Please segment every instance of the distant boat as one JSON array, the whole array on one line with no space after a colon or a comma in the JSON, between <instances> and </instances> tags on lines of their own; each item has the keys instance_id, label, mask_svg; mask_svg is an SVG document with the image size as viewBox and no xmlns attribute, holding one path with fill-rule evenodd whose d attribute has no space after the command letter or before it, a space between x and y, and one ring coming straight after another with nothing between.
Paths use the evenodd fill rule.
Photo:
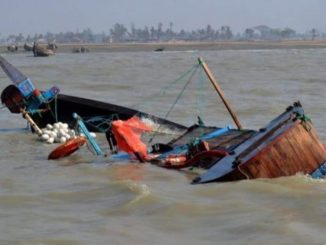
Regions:
<instances>
[{"instance_id":1,"label":"distant boat","mask_svg":"<svg viewBox=\"0 0 326 245\"><path fill-rule=\"evenodd\" d=\"M18 46L16 45L9 45L8 44L7 49L9 52L14 52L18 51Z\"/></svg>"},{"instance_id":2,"label":"distant boat","mask_svg":"<svg viewBox=\"0 0 326 245\"><path fill-rule=\"evenodd\" d=\"M55 52L51 49L50 49L47 47L42 46L38 44L34 44L32 51L33 50L34 57L45 57L50 56L55 54Z\"/></svg>"},{"instance_id":3,"label":"distant boat","mask_svg":"<svg viewBox=\"0 0 326 245\"><path fill-rule=\"evenodd\" d=\"M25 51L33 51L33 45L30 45L26 43L25 42L24 46L23 46Z\"/></svg>"},{"instance_id":4,"label":"distant boat","mask_svg":"<svg viewBox=\"0 0 326 245\"><path fill-rule=\"evenodd\" d=\"M153 51L157 52L161 52L165 50L165 48L161 47L163 48L158 48Z\"/></svg>"},{"instance_id":5,"label":"distant boat","mask_svg":"<svg viewBox=\"0 0 326 245\"><path fill-rule=\"evenodd\" d=\"M89 49L86 47L83 46L79 47L73 47L72 52L73 53L82 53L89 52Z\"/></svg>"}]
</instances>

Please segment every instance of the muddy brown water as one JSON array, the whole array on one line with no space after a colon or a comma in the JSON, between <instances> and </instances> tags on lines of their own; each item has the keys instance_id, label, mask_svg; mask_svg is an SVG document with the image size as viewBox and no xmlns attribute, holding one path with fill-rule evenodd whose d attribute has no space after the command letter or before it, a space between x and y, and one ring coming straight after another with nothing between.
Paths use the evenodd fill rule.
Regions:
<instances>
[{"instance_id":1,"label":"muddy brown water","mask_svg":"<svg viewBox=\"0 0 326 245\"><path fill-rule=\"evenodd\" d=\"M51 245L100 244L262 244L325 244L326 182L322 180L314 180L301 174L292 177L200 185L189 185L193 174L180 171L171 171L148 164L130 163L122 161L111 161L106 158L95 157L84 148L68 158L56 161L48 161L47 156L55 146L41 143L36 136L25 130L26 123L20 115L11 114L3 107L0 111L0 144L1 148L0 167L0 244L47 244ZM60 53L50 58L35 58L25 53L2 55L33 80L40 89L46 89L53 85L58 85L63 93L134 107L164 117L183 86L178 84L157 96L153 96L194 65L198 56L203 57L217 78L231 104L245 128L258 129L282 112L295 101L300 100L307 114L312 120L322 140L326 141L325 113L326 73L326 49L275 49L277 50L205 51L190 50L185 52L141 52L66 54ZM207 125L221 126L234 124L209 83L200 76L196 76L167 118L186 125L195 124L197 115L201 116ZM5 88L10 82L1 70L0 75L0 88ZM98 135L98 140L103 148L108 149L103 135Z\"/></svg>"}]
</instances>

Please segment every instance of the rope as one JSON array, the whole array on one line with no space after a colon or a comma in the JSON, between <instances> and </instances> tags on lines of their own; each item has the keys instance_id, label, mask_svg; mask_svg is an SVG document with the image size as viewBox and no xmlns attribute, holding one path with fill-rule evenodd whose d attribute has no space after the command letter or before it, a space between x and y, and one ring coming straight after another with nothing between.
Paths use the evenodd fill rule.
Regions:
<instances>
[{"instance_id":1,"label":"rope","mask_svg":"<svg viewBox=\"0 0 326 245\"><path fill-rule=\"evenodd\" d=\"M183 94L186 88L189 84L191 82L192 78L195 74L197 70L194 70L191 75L188 81L186 82L181 91L178 95L174 102L171 106L167 113L166 114L164 118L164 119L168 119L167 118L171 112L174 108L177 103Z\"/></svg>"},{"instance_id":2,"label":"rope","mask_svg":"<svg viewBox=\"0 0 326 245\"><path fill-rule=\"evenodd\" d=\"M96 127L98 128L98 129L101 133L105 133L106 131L107 130L102 130L100 127L103 125L107 124L109 128L110 126L112 122L112 121L120 119L119 118L118 114L116 114L116 113L109 116L110 117L106 116L103 116L104 117L102 118L107 117L107 119L103 120L98 124L94 124L91 122L89 121L92 119L97 117L99 118L102 116L91 117L89 117L85 118L87 117L82 118L82 120L88 123L92 124Z\"/></svg>"},{"instance_id":3,"label":"rope","mask_svg":"<svg viewBox=\"0 0 326 245\"><path fill-rule=\"evenodd\" d=\"M191 69L193 70L188 80L185 84L173 103L164 117L164 119L168 119L167 118L183 94L185 90L191 81L193 77L196 73L199 66L198 64L196 67L196 69ZM152 137L149 139L148 144L150 144L153 140L157 134L155 132ZM159 130L161 126L162 125L160 125L157 130Z\"/></svg>"},{"instance_id":4,"label":"rope","mask_svg":"<svg viewBox=\"0 0 326 245\"><path fill-rule=\"evenodd\" d=\"M197 109L197 122L201 129L200 128L201 136L204 132L204 128L203 128L205 125L202 119L204 116L204 109L206 104L204 105L205 100L204 85L205 84L204 81L204 71L203 69L199 69L197 84L197 106L196 111Z\"/></svg>"},{"instance_id":5,"label":"rope","mask_svg":"<svg viewBox=\"0 0 326 245\"><path fill-rule=\"evenodd\" d=\"M33 114L38 113L40 117L42 117L42 113L48 111L50 111L52 115L55 120L55 122L58 122L57 105L57 95L55 95L55 97L53 99L47 100L43 102L46 105L46 109L40 109L32 110L28 110ZM50 105L50 104L53 100L55 101L54 106L54 113L53 111Z\"/></svg>"},{"instance_id":6,"label":"rope","mask_svg":"<svg viewBox=\"0 0 326 245\"><path fill-rule=\"evenodd\" d=\"M118 120L119 120L119 118L118 114L112 114L109 118L96 125L98 127L103 126L101 125L107 124L109 125L113 122L111 121Z\"/></svg>"},{"instance_id":7,"label":"rope","mask_svg":"<svg viewBox=\"0 0 326 245\"><path fill-rule=\"evenodd\" d=\"M200 65L196 64L192 67L178 78L175 80L171 82L167 85L163 87L156 93L146 98L145 98L138 103L131 106L134 108L136 108L140 105L145 105L145 104L150 102L157 98L157 97L162 95L169 89L174 85L179 83L181 81L189 74L195 70L196 70L200 67L198 66Z\"/></svg>"},{"instance_id":8,"label":"rope","mask_svg":"<svg viewBox=\"0 0 326 245\"><path fill-rule=\"evenodd\" d=\"M204 78L203 69L199 69L199 74L198 72L199 78L197 81L197 101L197 113L199 118L203 118L203 116L202 112L203 112L202 108L204 108L202 102L204 101L203 97L204 93L203 94L204 88L203 89L204 82L203 84Z\"/></svg>"},{"instance_id":9,"label":"rope","mask_svg":"<svg viewBox=\"0 0 326 245\"><path fill-rule=\"evenodd\" d=\"M55 121L58 122L58 118L57 109L57 96L56 94L54 99L55 101Z\"/></svg>"},{"instance_id":10,"label":"rope","mask_svg":"<svg viewBox=\"0 0 326 245\"><path fill-rule=\"evenodd\" d=\"M241 169L241 166L245 163L240 163L237 167L237 168L241 174L243 174L246 178L248 181L250 179L249 175L242 170L244 169Z\"/></svg>"}]
</instances>

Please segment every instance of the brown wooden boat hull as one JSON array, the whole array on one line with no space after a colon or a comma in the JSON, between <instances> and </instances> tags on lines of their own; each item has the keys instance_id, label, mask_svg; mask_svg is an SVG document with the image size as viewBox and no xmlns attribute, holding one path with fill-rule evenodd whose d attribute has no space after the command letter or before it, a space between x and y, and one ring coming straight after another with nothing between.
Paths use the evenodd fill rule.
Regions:
<instances>
[{"instance_id":1,"label":"brown wooden boat hull","mask_svg":"<svg viewBox=\"0 0 326 245\"><path fill-rule=\"evenodd\" d=\"M297 121L294 126L290 128L284 133L267 146L255 156L246 162L242 167L242 171L247 173L248 176L252 178L270 178L282 176L289 176L300 172L304 174L309 174L319 167L320 163L323 163L326 159L326 151L324 146L320 141L311 123L307 122L303 124Z\"/></svg>"},{"instance_id":2,"label":"brown wooden boat hull","mask_svg":"<svg viewBox=\"0 0 326 245\"><path fill-rule=\"evenodd\" d=\"M222 181L228 181L244 179L267 178L274 178L284 176L290 176L299 173L306 174L310 174L326 161L326 152L325 147L321 142L318 137L315 130L310 123L304 126L301 123L297 122L294 126L290 128L283 134L277 138L260 151L253 157L243 163L240 163L234 171L223 178L219 179ZM309 130L306 129L308 125Z\"/></svg>"},{"instance_id":3,"label":"brown wooden boat hull","mask_svg":"<svg viewBox=\"0 0 326 245\"><path fill-rule=\"evenodd\" d=\"M298 173L309 174L313 172L326 162L326 150L325 146L320 140L311 122L305 116L300 103L295 103L292 107L258 132L251 138L236 148L232 154L218 162L214 166L201 176L193 181L193 183L205 183L215 181L231 181L244 179L267 178L274 178L284 176L290 176Z\"/></svg>"}]
</instances>

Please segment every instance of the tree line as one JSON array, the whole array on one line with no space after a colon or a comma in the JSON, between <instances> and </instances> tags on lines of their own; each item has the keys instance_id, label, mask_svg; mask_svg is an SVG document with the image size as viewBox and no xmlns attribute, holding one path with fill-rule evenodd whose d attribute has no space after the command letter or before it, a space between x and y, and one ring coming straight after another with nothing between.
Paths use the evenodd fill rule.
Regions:
<instances>
[{"instance_id":1,"label":"tree line","mask_svg":"<svg viewBox=\"0 0 326 245\"><path fill-rule=\"evenodd\" d=\"M272 28L264 25L260 25L255 27L247 28L241 33L234 33L230 26L224 25L214 29L209 23L206 27L189 31L182 29L179 31L175 31L173 22L170 22L165 29L162 23L158 23L157 26L146 26L142 28L138 28L132 23L128 29L124 24L117 23L106 33L95 33L89 28L80 31L78 30L74 32L70 31L66 32L54 33L48 32L44 34L37 34L24 36L22 33L10 35L6 37L0 35L0 43L30 43L44 40L48 42L69 43L97 43L120 42L156 42L179 41L215 41L222 40L224 41L235 40L239 41L244 40L272 40L295 39L308 39L325 38L326 34L320 32L315 28L313 28L304 33L298 33L294 30L288 27L284 28Z\"/></svg>"}]
</instances>

